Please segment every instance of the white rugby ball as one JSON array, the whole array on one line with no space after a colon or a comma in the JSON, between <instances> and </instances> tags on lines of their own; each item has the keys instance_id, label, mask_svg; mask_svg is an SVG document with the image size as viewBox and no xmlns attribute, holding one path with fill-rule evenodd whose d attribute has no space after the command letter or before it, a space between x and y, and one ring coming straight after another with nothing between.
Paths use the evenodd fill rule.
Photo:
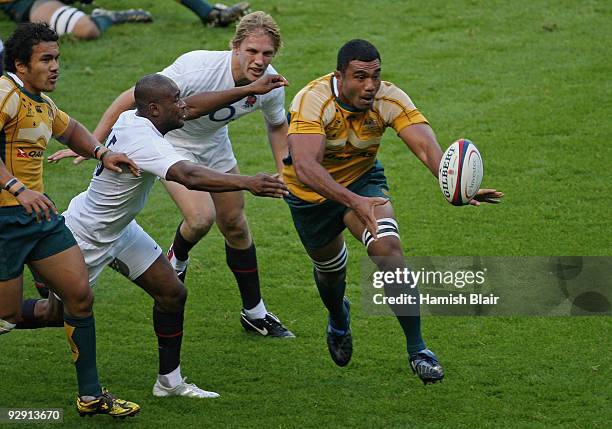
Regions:
<instances>
[{"instance_id":1,"label":"white rugby ball","mask_svg":"<svg viewBox=\"0 0 612 429\"><path fill-rule=\"evenodd\" d=\"M444 153L440 162L439 171L439 180L440 188L444 196L451 204L459 206L469 204L480 188L483 177L483 164L480 152L474 144L468 139L461 139L454 142Z\"/></svg>"}]
</instances>

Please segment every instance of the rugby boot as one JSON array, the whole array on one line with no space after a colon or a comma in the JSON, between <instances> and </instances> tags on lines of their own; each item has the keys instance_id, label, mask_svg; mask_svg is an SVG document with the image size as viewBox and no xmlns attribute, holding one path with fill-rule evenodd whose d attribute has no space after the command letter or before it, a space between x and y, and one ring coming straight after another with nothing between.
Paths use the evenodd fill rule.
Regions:
<instances>
[{"instance_id":1,"label":"rugby boot","mask_svg":"<svg viewBox=\"0 0 612 429\"><path fill-rule=\"evenodd\" d=\"M278 317L273 314L268 312L264 318L260 319L250 319L243 310L240 315L240 322L245 330L251 332L256 332L263 336L283 338L293 338L296 336L282 324Z\"/></svg>"},{"instance_id":2,"label":"rugby boot","mask_svg":"<svg viewBox=\"0 0 612 429\"><path fill-rule=\"evenodd\" d=\"M439 363L435 354L430 349L424 349L409 357L410 366L414 374L415 374L422 380L424 384L432 384L442 380L444 377L444 371Z\"/></svg>"}]
</instances>

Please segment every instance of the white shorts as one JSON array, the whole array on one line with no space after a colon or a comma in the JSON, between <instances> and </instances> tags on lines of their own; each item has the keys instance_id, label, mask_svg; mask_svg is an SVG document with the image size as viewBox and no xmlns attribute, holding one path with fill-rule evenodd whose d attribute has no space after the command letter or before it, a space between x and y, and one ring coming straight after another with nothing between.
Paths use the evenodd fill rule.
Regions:
<instances>
[{"instance_id":1,"label":"white shorts","mask_svg":"<svg viewBox=\"0 0 612 429\"><path fill-rule=\"evenodd\" d=\"M156 242L133 220L123 231L118 239L108 244L94 244L73 233L84 257L89 273L89 285L93 287L105 266L110 265L130 280L134 280L140 276L152 265L162 252Z\"/></svg>"},{"instance_id":2,"label":"white shorts","mask_svg":"<svg viewBox=\"0 0 612 429\"><path fill-rule=\"evenodd\" d=\"M181 140L165 137L172 145L176 152L195 163L220 172L226 173L237 165L237 161L235 157L229 139L215 146L207 146L199 142L190 142L182 139Z\"/></svg>"}]
</instances>

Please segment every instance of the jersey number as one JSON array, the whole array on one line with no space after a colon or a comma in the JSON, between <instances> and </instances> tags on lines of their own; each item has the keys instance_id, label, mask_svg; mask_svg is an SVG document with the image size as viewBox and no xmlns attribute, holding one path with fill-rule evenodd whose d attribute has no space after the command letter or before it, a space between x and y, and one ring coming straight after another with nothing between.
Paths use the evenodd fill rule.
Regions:
<instances>
[{"instance_id":1,"label":"jersey number","mask_svg":"<svg viewBox=\"0 0 612 429\"><path fill-rule=\"evenodd\" d=\"M100 161L97 165L96 170L95 168L94 176L98 176L103 172L104 168L104 164ZM108 148L109 148L117 142L117 138L114 134L106 146Z\"/></svg>"}]
</instances>

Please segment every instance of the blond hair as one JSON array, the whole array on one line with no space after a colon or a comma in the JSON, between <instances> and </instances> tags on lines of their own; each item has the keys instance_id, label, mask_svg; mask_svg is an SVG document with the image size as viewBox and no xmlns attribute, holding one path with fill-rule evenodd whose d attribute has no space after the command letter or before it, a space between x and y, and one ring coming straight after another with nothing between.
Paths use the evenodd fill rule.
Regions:
<instances>
[{"instance_id":1,"label":"blond hair","mask_svg":"<svg viewBox=\"0 0 612 429\"><path fill-rule=\"evenodd\" d=\"M268 14L262 11L257 11L246 15L240 20L236 27L235 35L230 42L230 47L231 49L239 47L242 42L249 36L254 34L261 33L269 36L272 41L275 53L278 52L282 45L280 29L272 17Z\"/></svg>"}]
</instances>

